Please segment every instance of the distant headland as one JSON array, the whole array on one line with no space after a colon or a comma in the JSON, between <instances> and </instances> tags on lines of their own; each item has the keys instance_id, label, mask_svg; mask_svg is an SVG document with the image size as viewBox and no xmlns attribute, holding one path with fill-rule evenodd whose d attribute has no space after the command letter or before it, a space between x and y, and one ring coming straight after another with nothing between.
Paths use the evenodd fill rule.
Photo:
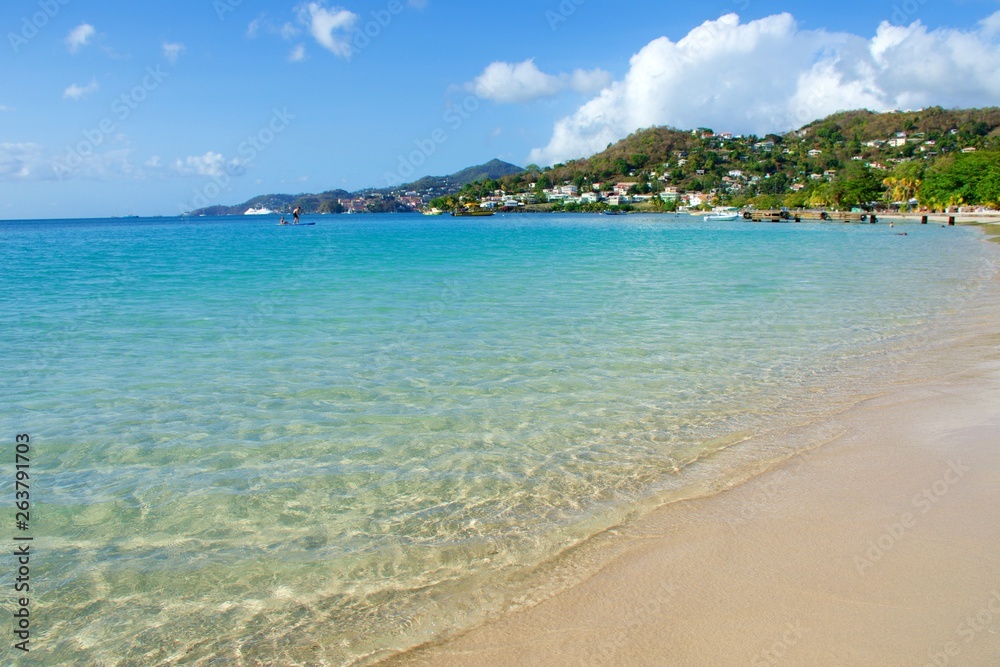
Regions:
<instances>
[{"instance_id":1,"label":"distant headland","mask_svg":"<svg viewBox=\"0 0 1000 667\"><path fill-rule=\"evenodd\" d=\"M399 186L353 192L333 190L318 194L262 195L235 206L214 206L187 213L192 216L242 215L251 212L285 214L296 207L313 214L416 212L432 209L447 211L469 207L505 211L701 210L721 206L764 209L799 208L970 211L1000 208L1000 108L953 110L934 107L920 110L877 112L864 110L841 112L782 135L739 135L703 127L685 131L662 126L641 130L591 157L543 168L533 164L523 168L497 159L442 177L427 177Z\"/></svg>"}]
</instances>

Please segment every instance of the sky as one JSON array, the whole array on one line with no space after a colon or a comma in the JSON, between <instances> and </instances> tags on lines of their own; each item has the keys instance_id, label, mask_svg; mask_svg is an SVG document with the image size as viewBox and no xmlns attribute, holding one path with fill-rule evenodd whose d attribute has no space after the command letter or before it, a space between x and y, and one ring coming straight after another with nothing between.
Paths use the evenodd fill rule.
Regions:
<instances>
[{"instance_id":1,"label":"sky","mask_svg":"<svg viewBox=\"0 0 1000 667\"><path fill-rule=\"evenodd\" d=\"M836 3L727 0L693 3L646 0L508 0L502 4L431 0L184 0L123 3L100 0L5 0L0 9L0 219L173 215L212 204L235 205L261 194L317 192L394 185L429 175L444 175L497 158L521 165L548 165L593 154L640 128L657 125L759 134L788 131L840 110L1000 106L1000 0L846 0Z\"/></svg>"}]
</instances>

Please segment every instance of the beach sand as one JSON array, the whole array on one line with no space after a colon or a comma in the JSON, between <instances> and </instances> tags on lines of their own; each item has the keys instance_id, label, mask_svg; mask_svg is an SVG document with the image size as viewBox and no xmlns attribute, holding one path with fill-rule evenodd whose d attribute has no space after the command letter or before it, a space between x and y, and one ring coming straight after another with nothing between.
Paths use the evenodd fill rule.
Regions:
<instances>
[{"instance_id":1,"label":"beach sand","mask_svg":"<svg viewBox=\"0 0 1000 667\"><path fill-rule=\"evenodd\" d=\"M623 527L611 541L616 547L589 578L540 603L505 615L450 640L391 658L386 665L420 665L1000 665L1000 327L998 303L980 305L948 341L909 364L895 387L815 426L815 445L833 431L840 436L723 493L666 505Z\"/></svg>"}]
</instances>

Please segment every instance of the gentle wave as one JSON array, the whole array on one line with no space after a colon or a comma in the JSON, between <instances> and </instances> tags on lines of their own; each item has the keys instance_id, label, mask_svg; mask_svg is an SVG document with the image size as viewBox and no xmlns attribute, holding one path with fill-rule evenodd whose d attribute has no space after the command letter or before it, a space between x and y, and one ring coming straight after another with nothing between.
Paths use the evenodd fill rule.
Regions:
<instances>
[{"instance_id":1,"label":"gentle wave","mask_svg":"<svg viewBox=\"0 0 1000 667\"><path fill-rule=\"evenodd\" d=\"M689 465L766 429L798 423L846 400L890 365L993 274L993 266L971 230L905 224L906 238L880 226L709 224L671 217L511 216L467 222L380 215L370 219L320 218L316 227L292 229L239 220L0 224L5 277L0 292L5 395L12 398L0 421L6 433L30 432L36 442L37 538L45 547L37 655L47 664L347 664L411 646L520 602L532 569L626 517L634 506L687 484Z\"/></svg>"}]
</instances>

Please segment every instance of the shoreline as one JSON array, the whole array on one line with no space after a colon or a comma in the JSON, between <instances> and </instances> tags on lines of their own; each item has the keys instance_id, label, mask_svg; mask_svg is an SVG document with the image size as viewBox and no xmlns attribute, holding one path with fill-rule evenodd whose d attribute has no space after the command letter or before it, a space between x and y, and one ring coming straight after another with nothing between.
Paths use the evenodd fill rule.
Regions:
<instances>
[{"instance_id":1,"label":"shoreline","mask_svg":"<svg viewBox=\"0 0 1000 667\"><path fill-rule=\"evenodd\" d=\"M994 292L924 357L912 359L892 389L803 429L804 451L725 491L663 506L600 538L607 543L598 568L582 581L533 606L509 612L461 634L385 659L381 665L461 665L820 664L1000 664L1000 533L991 510L1000 504L1000 334L995 319L998 280L993 278Z\"/></svg>"}]
</instances>

